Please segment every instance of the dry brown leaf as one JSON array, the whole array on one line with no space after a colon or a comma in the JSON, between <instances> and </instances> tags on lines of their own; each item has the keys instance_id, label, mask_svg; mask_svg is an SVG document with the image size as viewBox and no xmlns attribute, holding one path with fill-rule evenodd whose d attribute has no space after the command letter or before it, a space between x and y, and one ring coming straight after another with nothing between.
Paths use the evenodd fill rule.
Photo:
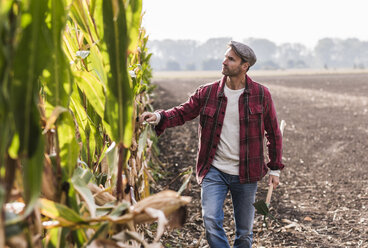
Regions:
<instances>
[{"instance_id":1,"label":"dry brown leaf","mask_svg":"<svg viewBox=\"0 0 368 248\"><path fill-rule=\"evenodd\" d=\"M118 218L111 220L116 223L125 223L129 221L133 220L135 224L151 223L157 220L157 218L154 218L145 212L146 208L151 208L159 210L163 212L167 218L169 216L179 208L191 202L191 197L185 196L179 196L176 191L167 190L148 197L138 202L138 203L131 207L130 212Z\"/></svg>"},{"instance_id":2,"label":"dry brown leaf","mask_svg":"<svg viewBox=\"0 0 368 248\"><path fill-rule=\"evenodd\" d=\"M144 171L146 174L149 180L155 184L156 184L156 182L150 172L147 168L148 167L144 167Z\"/></svg>"},{"instance_id":3,"label":"dry brown leaf","mask_svg":"<svg viewBox=\"0 0 368 248\"><path fill-rule=\"evenodd\" d=\"M68 111L67 109L60 106L56 106L51 114L51 116L47 119L45 128L42 133L43 134L47 133L52 127L61 113Z\"/></svg>"},{"instance_id":4,"label":"dry brown leaf","mask_svg":"<svg viewBox=\"0 0 368 248\"><path fill-rule=\"evenodd\" d=\"M123 224L132 221L136 224L152 223L158 219L158 217L151 214L147 209L150 208L158 210L163 212L166 218L167 218L172 214L178 209L183 206L187 205L191 201L191 197L185 196L180 196L176 191L167 190L148 197L140 201L130 208L130 212L125 214L120 217L116 218L116 217L112 218L109 216L104 216L98 219L99 222L102 219L111 221L111 222ZM95 221L92 218L91 221Z\"/></svg>"},{"instance_id":5,"label":"dry brown leaf","mask_svg":"<svg viewBox=\"0 0 368 248\"><path fill-rule=\"evenodd\" d=\"M45 153L44 165L42 179L42 187L41 191L44 197L50 200L55 200L56 194L56 185L57 181L54 174L52 166L52 162L48 155L46 154Z\"/></svg>"},{"instance_id":6,"label":"dry brown leaf","mask_svg":"<svg viewBox=\"0 0 368 248\"><path fill-rule=\"evenodd\" d=\"M88 244L88 248L119 248L122 246L117 245L116 242L115 242L111 240L97 239L98 240L94 240L89 246Z\"/></svg>"},{"instance_id":7,"label":"dry brown leaf","mask_svg":"<svg viewBox=\"0 0 368 248\"><path fill-rule=\"evenodd\" d=\"M132 143L130 149L132 151L136 151L138 146L138 145L135 139L132 139Z\"/></svg>"},{"instance_id":8,"label":"dry brown leaf","mask_svg":"<svg viewBox=\"0 0 368 248\"><path fill-rule=\"evenodd\" d=\"M149 216L155 219L157 219L158 224L156 236L154 240L154 242L158 242L164 232L164 229L166 225L168 222L167 218L166 218L164 213L160 210L155 209L151 208L146 208L145 211Z\"/></svg>"},{"instance_id":9,"label":"dry brown leaf","mask_svg":"<svg viewBox=\"0 0 368 248\"><path fill-rule=\"evenodd\" d=\"M106 155L101 161L101 167L100 165L101 169L101 173L108 174L109 174L109 168L107 160L107 159Z\"/></svg>"},{"instance_id":10,"label":"dry brown leaf","mask_svg":"<svg viewBox=\"0 0 368 248\"><path fill-rule=\"evenodd\" d=\"M102 206L107 203L113 202L116 201L116 198L112 195L109 193L104 190L106 189L101 188L96 185L92 183L88 183L88 187L91 191L94 196L95 202L97 205Z\"/></svg>"},{"instance_id":11,"label":"dry brown leaf","mask_svg":"<svg viewBox=\"0 0 368 248\"><path fill-rule=\"evenodd\" d=\"M6 245L9 247L26 248L27 248L27 238L25 234L24 233L20 233L22 234L15 235L7 238L6 241Z\"/></svg>"},{"instance_id":12,"label":"dry brown leaf","mask_svg":"<svg viewBox=\"0 0 368 248\"><path fill-rule=\"evenodd\" d=\"M133 207L133 212L135 215L134 219L135 223L144 223L152 220L148 215L144 213L144 209L149 207L163 211L165 214L165 216L168 216L180 207L190 203L192 197L184 196L179 196L176 191L166 190L153 195L152 195L140 201L135 205Z\"/></svg>"},{"instance_id":13,"label":"dry brown leaf","mask_svg":"<svg viewBox=\"0 0 368 248\"><path fill-rule=\"evenodd\" d=\"M136 177L137 179L138 174L136 164L136 159L132 157L129 159L129 164L131 168L132 173L135 179Z\"/></svg>"}]
</instances>

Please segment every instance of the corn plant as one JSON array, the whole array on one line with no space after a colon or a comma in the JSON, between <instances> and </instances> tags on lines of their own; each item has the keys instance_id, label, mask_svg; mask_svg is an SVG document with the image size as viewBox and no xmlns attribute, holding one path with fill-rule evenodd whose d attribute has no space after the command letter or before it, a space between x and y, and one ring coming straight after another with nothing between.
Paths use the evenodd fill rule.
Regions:
<instances>
[{"instance_id":1,"label":"corn plant","mask_svg":"<svg viewBox=\"0 0 368 248\"><path fill-rule=\"evenodd\" d=\"M150 57L146 46L148 38L141 26L141 0L126 1L120 0L68 0L10 1L0 0L0 155L0 248L5 245L17 247L61 247L70 246L85 247L89 245L104 247L108 244L117 247L150 245L137 231L137 224L158 221L157 235L154 241L156 245L167 221L166 217L179 210L191 200L169 191L150 196L150 181L154 181L147 165L152 162L153 133L150 127L138 125L134 119L146 109L152 109L149 95L153 88L150 84L151 70L149 63Z\"/></svg>"}]
</instances>

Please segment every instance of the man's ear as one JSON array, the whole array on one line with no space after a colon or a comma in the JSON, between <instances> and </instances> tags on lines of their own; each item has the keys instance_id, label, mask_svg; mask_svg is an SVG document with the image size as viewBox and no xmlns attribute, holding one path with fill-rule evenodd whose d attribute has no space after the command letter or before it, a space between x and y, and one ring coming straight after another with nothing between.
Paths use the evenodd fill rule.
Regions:
<instances>
[{"instance_id":1,"label":"man's ear","mask_svg":"<svg viewBox=\"0 0 368 248\"><path fill-rule=\"evenodd\" d=\"M251 65L247 62L246 62L242 64L243 69L246 71L248 71L248 70L250 66Z\"/></svg>"}]
</instances>

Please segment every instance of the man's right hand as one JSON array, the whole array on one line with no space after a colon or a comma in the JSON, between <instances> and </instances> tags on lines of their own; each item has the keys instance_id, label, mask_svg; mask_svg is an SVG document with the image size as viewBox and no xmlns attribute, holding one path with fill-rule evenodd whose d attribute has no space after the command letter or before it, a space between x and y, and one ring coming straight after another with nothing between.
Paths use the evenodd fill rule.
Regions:
<instances>
[{"instance_id":1,"label":"man's right hand","mask_svg":"<svg viewBox=\"0 0 368 248\"><path fill-rule=\"evenodd\" d=\"M148 112L144 112L139 118L139 122L142 123L145 121L149 123L153 123L156 122L157 118L157 117L154 113Z\"/></svg>"}]
</instances>

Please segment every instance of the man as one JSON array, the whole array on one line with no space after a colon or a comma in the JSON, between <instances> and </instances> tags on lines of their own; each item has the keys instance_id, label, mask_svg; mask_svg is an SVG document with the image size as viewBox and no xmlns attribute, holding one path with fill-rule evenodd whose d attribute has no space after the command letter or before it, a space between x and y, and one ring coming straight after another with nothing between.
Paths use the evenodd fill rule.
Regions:
<instances>
[{"instance_id":1,"label":"man","mask_svg":"<svg viewBox=\"0 0 368 248\"><path fill-rule=\"evenodd\" d=\"M279 173L284 166L281 161L282 153L282 138L277 119L275 109L269 90L265 87L253 81L247 74L250 67L256 63L256 57L252 49L246 45L235 41L231 41L225 55L222 65L223 78L219 81L199 87L193 95L185 103L166 111L159 111L154 113L144 112L139 120L156 124L155 131L159 135L167 128L181 125L199 115L199 145L196 168L197 181L202 185L201 195L203 219L206 231L206 237L210 247L219 248L230 247L223 226L223 204L228 191L230 190L233 205L236 228L236 236L233 247L252 247L254 210L253 205L257 188L257 182L265 176L269 167L269 184L273 184L274 189L279 183ZM268 153L270 161L266 167L264 159L263 145L264 135L268 140Z\"/></svg>"}]
</instances>

